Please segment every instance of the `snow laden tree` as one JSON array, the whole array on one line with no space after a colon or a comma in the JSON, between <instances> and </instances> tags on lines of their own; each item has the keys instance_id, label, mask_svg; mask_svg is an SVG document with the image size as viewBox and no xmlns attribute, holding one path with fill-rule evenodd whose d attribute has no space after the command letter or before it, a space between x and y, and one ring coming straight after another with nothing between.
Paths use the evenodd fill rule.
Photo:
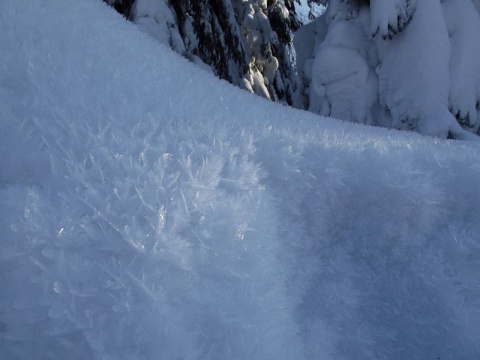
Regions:
<instances>
[{"instance_id":1,"label":"snow laden tree","mask_svg":"<svg viewBox=\"0 0 480 360\"><path fill-rule=\"evenodd\" d=\"M295 38L299 68L305 87L305 107L317 113L346 120L394 128L412 130L429 135L462 139L477 138L480 128L480 0L332 0L323 2L327 7L326 12L315 22L300 29Z\"/></svg>"},{"instance_id":2,"label":"snow laden tree","mask_svg":"<svg viewBox=\"0 0 480 360\"><path fill-rule=\"evenodd\" d=\"M129 18L131 10L134 0L104 0L104 2L115 8L118 12L122 14L127 18Z\"/></svg>"},{"instance_id":3,"label":"snow laden tree","mask_svg":"<svg viewBox=\"0 0 480 360\"><path fill-rule=\"evenodd\" d=\"M281 101L290 105L299 106L301 99L299 88L299 80L294 66L292 42L292 35L300 26L295 7L296 0L189 0L182 1L169 0L105 0L110 4L157 39L173 48L177 52L206 69L213 71L217 76L252 92L276 101Z\"/></svg>"}]
</instances>

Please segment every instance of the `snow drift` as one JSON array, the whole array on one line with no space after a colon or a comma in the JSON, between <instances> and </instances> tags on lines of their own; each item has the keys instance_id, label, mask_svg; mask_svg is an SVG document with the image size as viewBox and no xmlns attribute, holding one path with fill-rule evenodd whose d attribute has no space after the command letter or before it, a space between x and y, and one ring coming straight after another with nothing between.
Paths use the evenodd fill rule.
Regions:
<instances>
[{"instance_id":1,"label":"snow drift","mask_svg":"<svg viewBox=\"0 0 480 360\"><path fill-rule=\"evenodd\" d=\"M42 2L5 0L0 3L0 45L3 50L0 69L0 234L0 359L314 359L474 359L480 357L480 275L479 215L480 151L479 144L439 140L325 119L265 101L214 78L148 37L98 1L49 0Z\"/></svg>"}]
</instances>

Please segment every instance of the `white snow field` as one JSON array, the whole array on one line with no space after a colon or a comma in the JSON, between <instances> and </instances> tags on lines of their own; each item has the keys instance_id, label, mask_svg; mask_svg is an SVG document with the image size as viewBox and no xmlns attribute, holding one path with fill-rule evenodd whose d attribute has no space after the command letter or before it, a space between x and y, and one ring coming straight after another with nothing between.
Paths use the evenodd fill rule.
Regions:
<instances>
[{"instance_id":1,"label":"white snow field","mask_svg":"<svg viewBox=\"0 0 480 360\"><path fill-rule=\"evenodd\" d=\"M192 65L127 22L99 0L1 0L0 9L0 360L24 359L303 360L471 360L480 359L480 144L473 142L448 141L332 120L281 106L239 90Z\"/></svg>"}]
</instances>

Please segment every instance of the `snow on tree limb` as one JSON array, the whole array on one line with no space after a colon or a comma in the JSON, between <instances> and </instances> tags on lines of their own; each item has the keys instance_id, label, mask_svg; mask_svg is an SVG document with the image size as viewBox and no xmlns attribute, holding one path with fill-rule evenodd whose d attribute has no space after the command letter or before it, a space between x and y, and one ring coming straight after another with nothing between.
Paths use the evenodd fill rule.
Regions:
<instances>
[{"instance_id":1,"label":"snow on tree limb","mask_svg":"<svg viewBox=\"0 0 480 360\"><path fill-rule=\"evenodd\" d=\"M305 79L311 79L311 84L306 84L305 95L308 99L309 109L323 115L333 116L348 120L414 131L433 136L460 138L479 138L464 132L479 133L480 125L480 15L475 9L478 4L478 0L433 0L411 1L396 0L378 1L332 1L326 12L309 31L313 34L318 33L312 44L317 43L312 54L313 62L305 55L300 64L300 71L307 74ZM302 39L313 35L301 34Z\"/></svg>"}]
</instances>

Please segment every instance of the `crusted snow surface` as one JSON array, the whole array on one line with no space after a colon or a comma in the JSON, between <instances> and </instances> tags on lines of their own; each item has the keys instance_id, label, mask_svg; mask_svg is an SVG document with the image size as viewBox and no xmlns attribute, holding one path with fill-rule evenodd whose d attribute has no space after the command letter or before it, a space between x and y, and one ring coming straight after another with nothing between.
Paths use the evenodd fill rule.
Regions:
<instances>
[{"instance_id":1,"label":"crusted snow surface","mask_svg":"<svg viewBox=\"0 0 480 360\"><path fill-rule=\"evenodd\" d=\"M337 121L290 109L250 95L204 72L129 24L100 1L48 0L42 2L0 1L0 45L3 51L0 63L0 234L0 359L336 359L475 359L480 357L480 264L479 221L480 147L475 143L447 141Z\"/></svg>"}]
</instances>

